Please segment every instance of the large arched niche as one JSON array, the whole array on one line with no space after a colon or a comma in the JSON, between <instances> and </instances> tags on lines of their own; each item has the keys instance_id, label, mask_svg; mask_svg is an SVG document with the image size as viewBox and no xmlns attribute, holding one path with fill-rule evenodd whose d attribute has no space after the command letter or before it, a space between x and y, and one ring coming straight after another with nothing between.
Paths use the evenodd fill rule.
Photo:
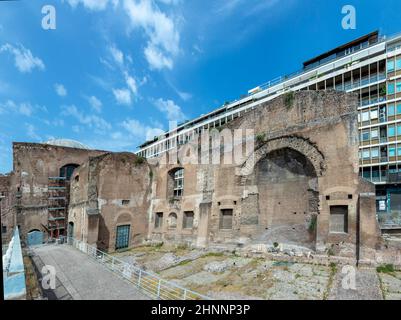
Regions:
<instances>
[{"instance_id":1,"label":"large arched niche","mask_svg":"<svg viewBox=\"0 0 401 320\"><path fill-rule=\"evenodd\" d=\"M253 152L239 168L237 172L238 175L243 177L252 174L255 165L269 153L276 150L287 148L297 151L305 156L311 163L315 169L316 175L319 177L323 175L326 169L326 163L323 155L312 142L305 138L294 136L285 136L273 139L272 139L264 143Z\"/></svg>"},{"instance_id":2,"label":"large arched niche","mask_svg":"<svg viewBox=\"0 0 401 320\"><path fill-rule=\"evenodd\" d=\"M323 155L315 146L305 139L294 137L285 137L267 142L256 150L241 167L241 182L245 189L257 190L257 202L259 215L258 220L261 232L255 238L266 243L284 243L302 246L314 249L316 238L316 232L319 210L319 179L324 173L326 167Z\"/></svg>"}]
</instances>

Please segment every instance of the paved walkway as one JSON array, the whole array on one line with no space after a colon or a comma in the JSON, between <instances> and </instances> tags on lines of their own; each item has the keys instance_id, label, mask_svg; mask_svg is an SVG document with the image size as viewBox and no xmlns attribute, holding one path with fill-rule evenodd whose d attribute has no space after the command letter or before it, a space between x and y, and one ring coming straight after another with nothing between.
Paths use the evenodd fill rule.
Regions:
<instances>
[{"instance_id":1,"label":"paved walkway","mask_svg":"<svg viewBox=\"0 0 401 320\"><path fill-rule=\"evenodd\" d=\"M43 265L51 265L55 267L57 280L55 290L46 290L45 293L49 299L59 299L64 300L68 299L79 300L149 300L150 298L137 290L134 285L118 276L99 263L91 259L83 253L67 245L46 245L32 248L33 256L32 258L37 270L41 271Z\"/></svg>"},{"instance_id":2,"label":"paved walkway","mask_svg":"<svg viewBox=\"0 0 401 320\"><path fill-rule=\"evenodd\" d=\"M342 283L345 276L342 272L342 268L340 266L334 278L332 288L329 297L330 300L383 300L383 296L380 287L380 283L375 269L369 268L360 268L356 269L356 273L355 290L351 289L344 289Z\"/></svg>"}]
</instances>

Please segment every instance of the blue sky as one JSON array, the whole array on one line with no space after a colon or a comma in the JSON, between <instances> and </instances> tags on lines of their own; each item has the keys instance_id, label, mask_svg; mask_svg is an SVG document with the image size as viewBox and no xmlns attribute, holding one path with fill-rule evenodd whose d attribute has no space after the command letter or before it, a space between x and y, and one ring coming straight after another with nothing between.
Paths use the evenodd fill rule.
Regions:
<instances>
[{"instance_id":1,"label":"blue sky","mask_svg":"<svg viewBox=\"0 0 401 320\"><path fill-rule=\"evenodd\" d=\"M181 122L212 110L246 93L250 89L271 79L300 69L302 62L331 48L377 29L382 33L390 35L401 31L401 2L397 0L376 1L262 0L215 0L211 1L191 0L23 0L0 2L0 172L4 173L12 170L12 141L40 142L55 138L65 138L77 140L93 148L116 151L135 151L138 144L168 128L169 120ZM344 30L341 26L341 7L347 4L355 5L357 17L356 30ZM56 9L56 30L45 30L41 28L42 6L52 4Z\"/></svg>"}]
</instances>

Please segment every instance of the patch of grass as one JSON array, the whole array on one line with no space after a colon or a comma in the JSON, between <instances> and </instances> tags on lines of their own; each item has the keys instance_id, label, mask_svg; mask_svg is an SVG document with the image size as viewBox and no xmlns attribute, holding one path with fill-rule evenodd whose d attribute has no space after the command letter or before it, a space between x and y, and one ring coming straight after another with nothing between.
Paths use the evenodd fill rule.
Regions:
<instances>
[{"instance_id":1,"label":"patch of grass","mask_svg":"<svg viewBox=\"0 0 401 320\"><path fill-rule=\"evenodd\" d=\"M384 264L386 265L381 265L376 268L377 272L380 273L385 273L390 274L394 272L395 271L394 269L394 265L392 264Z\"/></svg>"},{"instance_id":2,"label":"patch of grass","mask_svg":"<svg viewBox=\"0 0 401 320\"><path fill-rule=\"evenodd\" d=\"M162 242L161 242L151 245L153 248L158 249L162 248L164 243Z\"/></svg>"},{"instance_id":3,"label":"patch of grass","mask_svg":"<svg viewBox=\"0 0 401 320\"><path fill-rule=\"evenodd\" d=\"M328 251L326 251L328 256L334 256L335 254L333 247L331 247L326 250Z\"/></svg>"},{"instance_id":4,"label":"patch of grass","mask_svg":"<svg viewBox=\"0 0 401 320\"><path fill-rule=\"evenodd\" d=\"M284 94L284 103L287 109L289 109L293 106L294 102L294 92L292 91L290 91Z\"/></svg>"},{"instance_id":5,"label":"patch of grass","mask_svg":"<svg viewBox=\"0 0 401 320\"><path fill-rule=\"evenodd\" d=\"M144 163L146 162L144 161L146 161L144 157L140 156L136 156L134 162L135 165L140 165Z\"/></svg>"},{"instance_id":6,"label":"patch of grass","mask_svg":"<svg viewBox=\"0 0 401 320\"><path fill-rule=\"evenodd\" d=\"M383 300L386 300L386 292L384 284L382 279L380 275L378 275L379 285L380 290L382 294Z\"/></svg>"},{"instance_id":7,"label":"patch of grass","mask_svg":"<svg viewBox=\"0 0 401 320\"><path fill-rule=\"evenodd\" d=\"M186 244L182 243L181 244L177 244L175 247L176 250L186 250L190 247Z\"/></svg>"},{"instance_id":8,"label":"patch of grass","mask_svg":"<svg viewBox=\"0 0 401 320\"><path fill-rule=\"evenodd\" d=\"M259 143L263 143L266 139L266 134L264 133L260 133L262 134L257 134L256 137L256 142Z\"/></svg>"},{"instance_id":9,"label":"patch of grass","mask_svg":"<svg viewBox=\"0 0 401 320\"><path fill-rule=\"evenodd\" d=\"M209 252L207 253L201 257L220 257L224 256L224 253L222 252Z\"/></svg>"},{"instance_id":10,"label":"patch of grass","mask_svg":"<svg viewBox=\"0 0 401 320\"><path fill-rule=\"evenodd\" d=\"M315 215L314 214L311 218L310 222L309 223L308 230L310 233L314 233L316 231L317 223L317 216Z\"/></svg>"},{"instance_id":11,"label":"patch of grass","mask_svg":"<svg viewBox=\"0 0 401 320\"><path fill-rule=\"evenodd\" d=\"M333 262L331 262L330 265L330 273L327 286L324 293L323 294L323 300L327 300L332 286L334 281L335 276L337 272L337 265Z\"/></svg>"}]
</instances>

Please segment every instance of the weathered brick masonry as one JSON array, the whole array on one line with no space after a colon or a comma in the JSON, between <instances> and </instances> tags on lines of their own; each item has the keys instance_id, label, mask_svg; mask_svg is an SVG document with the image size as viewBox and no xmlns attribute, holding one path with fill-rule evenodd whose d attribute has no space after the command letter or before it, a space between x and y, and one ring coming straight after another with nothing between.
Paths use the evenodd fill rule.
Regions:
<instances>
[{"instance_id":1,"label":"weathered brick masonry","mask_svg":"<svg viewBox=\"0 0 401 320\"><path fill-rule=\"evenodd\" d=\"M295 93L290 92L257 107L220 129L221 136L236 129L254 129L254 149L239 163L225 163L224 158L230 151L222 148L221 164L170 163L181 150L175 149L157 158L147 161L130 153L117 153L24 143L14 143L14 170L10 177L10 192L15 197L9 201L15 209L10 211L16 222L21 227L23 236L32 229L47 231L43 228L48 218L48 179L68 163L78 165L70 179L68 211L68 222L70 235L106 250L111 251L125 246L129 247L151 241L160 241L176 244L186 244L197 247L218 246L231 248L281 243L340 256L375 259L383 244L376 217L374 185L359 177L358 148L357 95L332 91L303 91ZM206 154L195 141L198 159Z\"/></svg>"}]
</instances>

